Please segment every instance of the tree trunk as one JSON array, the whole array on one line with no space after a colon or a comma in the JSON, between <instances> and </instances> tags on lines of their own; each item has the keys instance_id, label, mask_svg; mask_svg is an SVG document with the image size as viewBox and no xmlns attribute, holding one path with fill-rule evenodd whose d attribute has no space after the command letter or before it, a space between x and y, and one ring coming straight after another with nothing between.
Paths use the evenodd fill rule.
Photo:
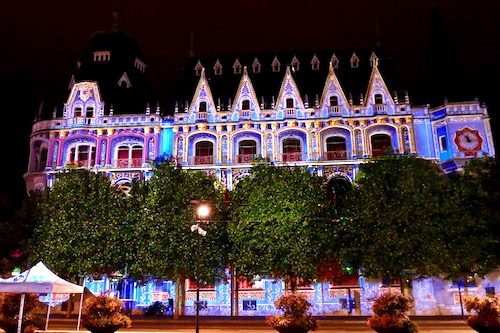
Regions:
<instances>
[{"instance_id":1,"label":"tree trunk","mask_svg":"<svg viewBox=\"0 0 500 333\"><path fill-rule=\"evenodd\" d=\"M174 307L173 312L173 316L174 320L178 320L180 316L179 315L179 311L180 299L179 294L180 296L180 277L177 277L176 282L176 294Z\"/></svg>"}]
</instances>

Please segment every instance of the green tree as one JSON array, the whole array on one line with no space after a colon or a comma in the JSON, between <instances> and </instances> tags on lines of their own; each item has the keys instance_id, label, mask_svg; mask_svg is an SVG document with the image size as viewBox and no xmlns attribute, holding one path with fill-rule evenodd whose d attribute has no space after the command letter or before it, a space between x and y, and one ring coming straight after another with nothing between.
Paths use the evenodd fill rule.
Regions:
<instances>
[{"instance_id":1,"label":"green tree","mask_svg":"<svg viewBox=\"0 0 500 333\"><path fill-rule=\"evenodd\" d=\"M399 279L406 274L432 275L440 272L440 251L443 247L442 230L442 193L445 180L436 165L429 161L417 157L388 155L360 165L360 177L356 181L353 191L349 193L343 217L338 219L336 237L342 245L341 258L343 262L363 268L365 276Z\"/></svg>"},{"instance_id":2,"label":"green tree","mask_svg":"<svg viewBox=\"0 0 500 333\"><path fill-rule=\"evenodd\" d=\"M296 278L309 279L316 278L322 262L332 254L331 231L332 226L325 183L323 178L313 175L306 168L290 167L277 167L265 164L260 164L253 167L249 175L239 181L231 196L231 215L233 223L228 226L229 238L232 244L231 259L239 274L251 279L254 275L263 274L283 279L291 283L292 290Z\"/></svg>"},{"instance_id":3,"label":"green tree","mask_svg":"<svg viewBox=\"0 0 500 333\"><path fill-rule=\"evenodd\" d=\"M226 223L222 221L223 213L226 210L223 193L214 186L214 179L199 171L186 171L175 167L167 163L162 163L153 169L153 174L150 180L142 184L132 194L138 214L131 214L137 217L129 220L127 231L128 242L131 253L128 257L129 271L132 276L142 279L149 277L175 279L179 288L183 285L183 280L188 277L194 280L196 276L196 266L198 262L201 284L212 283L223 274L221 270L227 263L227 244ZM210 206L211 214L205 221L199 221L202 228L208 232L204 237L190 229L197 222L196 209L200 203L205 203ZM182 304L177 303L176 308L183 309ZM183 291L178 288L178 296ZM176 297L177 301L183 297Z\"/></svg>"},{"instance_id":4,"label":"green tree","mask_svg":"<svg viewBox=\"0 0 500 333\"><path fill-rule=\"evenodd\" d=\"M54 186L41 195L37 209L37 226L30 244L30 258L34 261L42 261L49 267L61 275L75 281L78 275L109 274L118 269L123 261L126 245L124 241L124 212L127 206L127 198L123 193L115 189L108 178L103 174L81 169L72 169L56 174L56 180Z\"/></svg>"},{"instance_id":5,"label":"green tree","mask_svg":"<svg viewBox=\"0 0 500 333\"><path fill-rule=\"evenodd\" d=\"M466 279L475 275L483 276L500 266L500 210L499 206L500 198L500 166L496 158L487 157L471 159L465 166L461 173L452 173L446 193L446 209L450 227L445 229L443 235L446 246L446 251L442 253L443 259L443 271L450 277L458 279Z\"/></svg>"}]
</instances>

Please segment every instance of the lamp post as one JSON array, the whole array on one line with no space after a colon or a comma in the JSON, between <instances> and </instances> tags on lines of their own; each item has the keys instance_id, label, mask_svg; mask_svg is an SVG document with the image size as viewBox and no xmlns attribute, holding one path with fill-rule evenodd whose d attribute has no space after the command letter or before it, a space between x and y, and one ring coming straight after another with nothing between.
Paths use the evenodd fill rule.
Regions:
<instances>
[{"instance_id":1,"label":"lamp post","mask_svg":"<svg viewBox=\"0 0 500 333\"><path fill-rule=\"evenodd\" d=\"M200 252L200 238L206 235L207 232L201 226L202 221L208 217L210 212L210 207L205 204L200 204L197 209L197 213L198 219L195 224L191 226L191 232L198 232L196 245L197 249L196 258L196 300L195 304L196 308L196 333L199 333L199 324L200 294L199 260Z\"/></svg>"}]
</instances>

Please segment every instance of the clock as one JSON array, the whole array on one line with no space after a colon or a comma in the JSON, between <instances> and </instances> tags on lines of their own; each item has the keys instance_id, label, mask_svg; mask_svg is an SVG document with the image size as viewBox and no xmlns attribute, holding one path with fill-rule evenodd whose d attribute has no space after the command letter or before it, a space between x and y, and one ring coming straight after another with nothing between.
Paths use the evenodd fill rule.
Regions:
<instances>
[{"instance_id":1,"label":"clock","mask_svg":"<svg viewBox=\"0 0 500 333\"><path fill-rule=\"evenodd\" d=\"M460 151L465 153L463 154L467 156L476 155L478 151L481 151L482 147L483 139L479 134L478 130L473 130L468 127L466 127L461 130L456 131L455 137L454 141Z\"/></svg>"}]
</instances>

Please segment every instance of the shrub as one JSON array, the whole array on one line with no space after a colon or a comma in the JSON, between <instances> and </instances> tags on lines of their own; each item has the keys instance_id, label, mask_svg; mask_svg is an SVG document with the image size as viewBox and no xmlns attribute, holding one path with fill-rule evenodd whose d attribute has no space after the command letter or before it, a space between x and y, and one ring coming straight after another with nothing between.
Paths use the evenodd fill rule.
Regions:
<instances>
[{"instance_id":1,"label":"shrub","mask_svg":"<svg viewBox=\"0 0 500 333\"><path fill-rule=\"evenodd\" d=\"M106 294L90 298L85 301L82 311L82 324L85 326L103 327L111 325L119 325L123 327L131 327L132 320L126 315L122 313L123 302L116 298L110 297Z\"/></svg>"},{"instance_id":2,"label":"shrub","mask_svg":"<svg viewBox=\"0 0 500 333\"><path fill-rule=\"evenodd\" d=\"M304 296L298 293L286 293L278 298L274 303L275 307L283 312L282 314L273 316L266 318L266 323L274 328L279 327L299 327L308 331L311 330L316 330L319 326L316 319L314 319L309 311L311 305Z\"/></svg>"}]
</instances>

